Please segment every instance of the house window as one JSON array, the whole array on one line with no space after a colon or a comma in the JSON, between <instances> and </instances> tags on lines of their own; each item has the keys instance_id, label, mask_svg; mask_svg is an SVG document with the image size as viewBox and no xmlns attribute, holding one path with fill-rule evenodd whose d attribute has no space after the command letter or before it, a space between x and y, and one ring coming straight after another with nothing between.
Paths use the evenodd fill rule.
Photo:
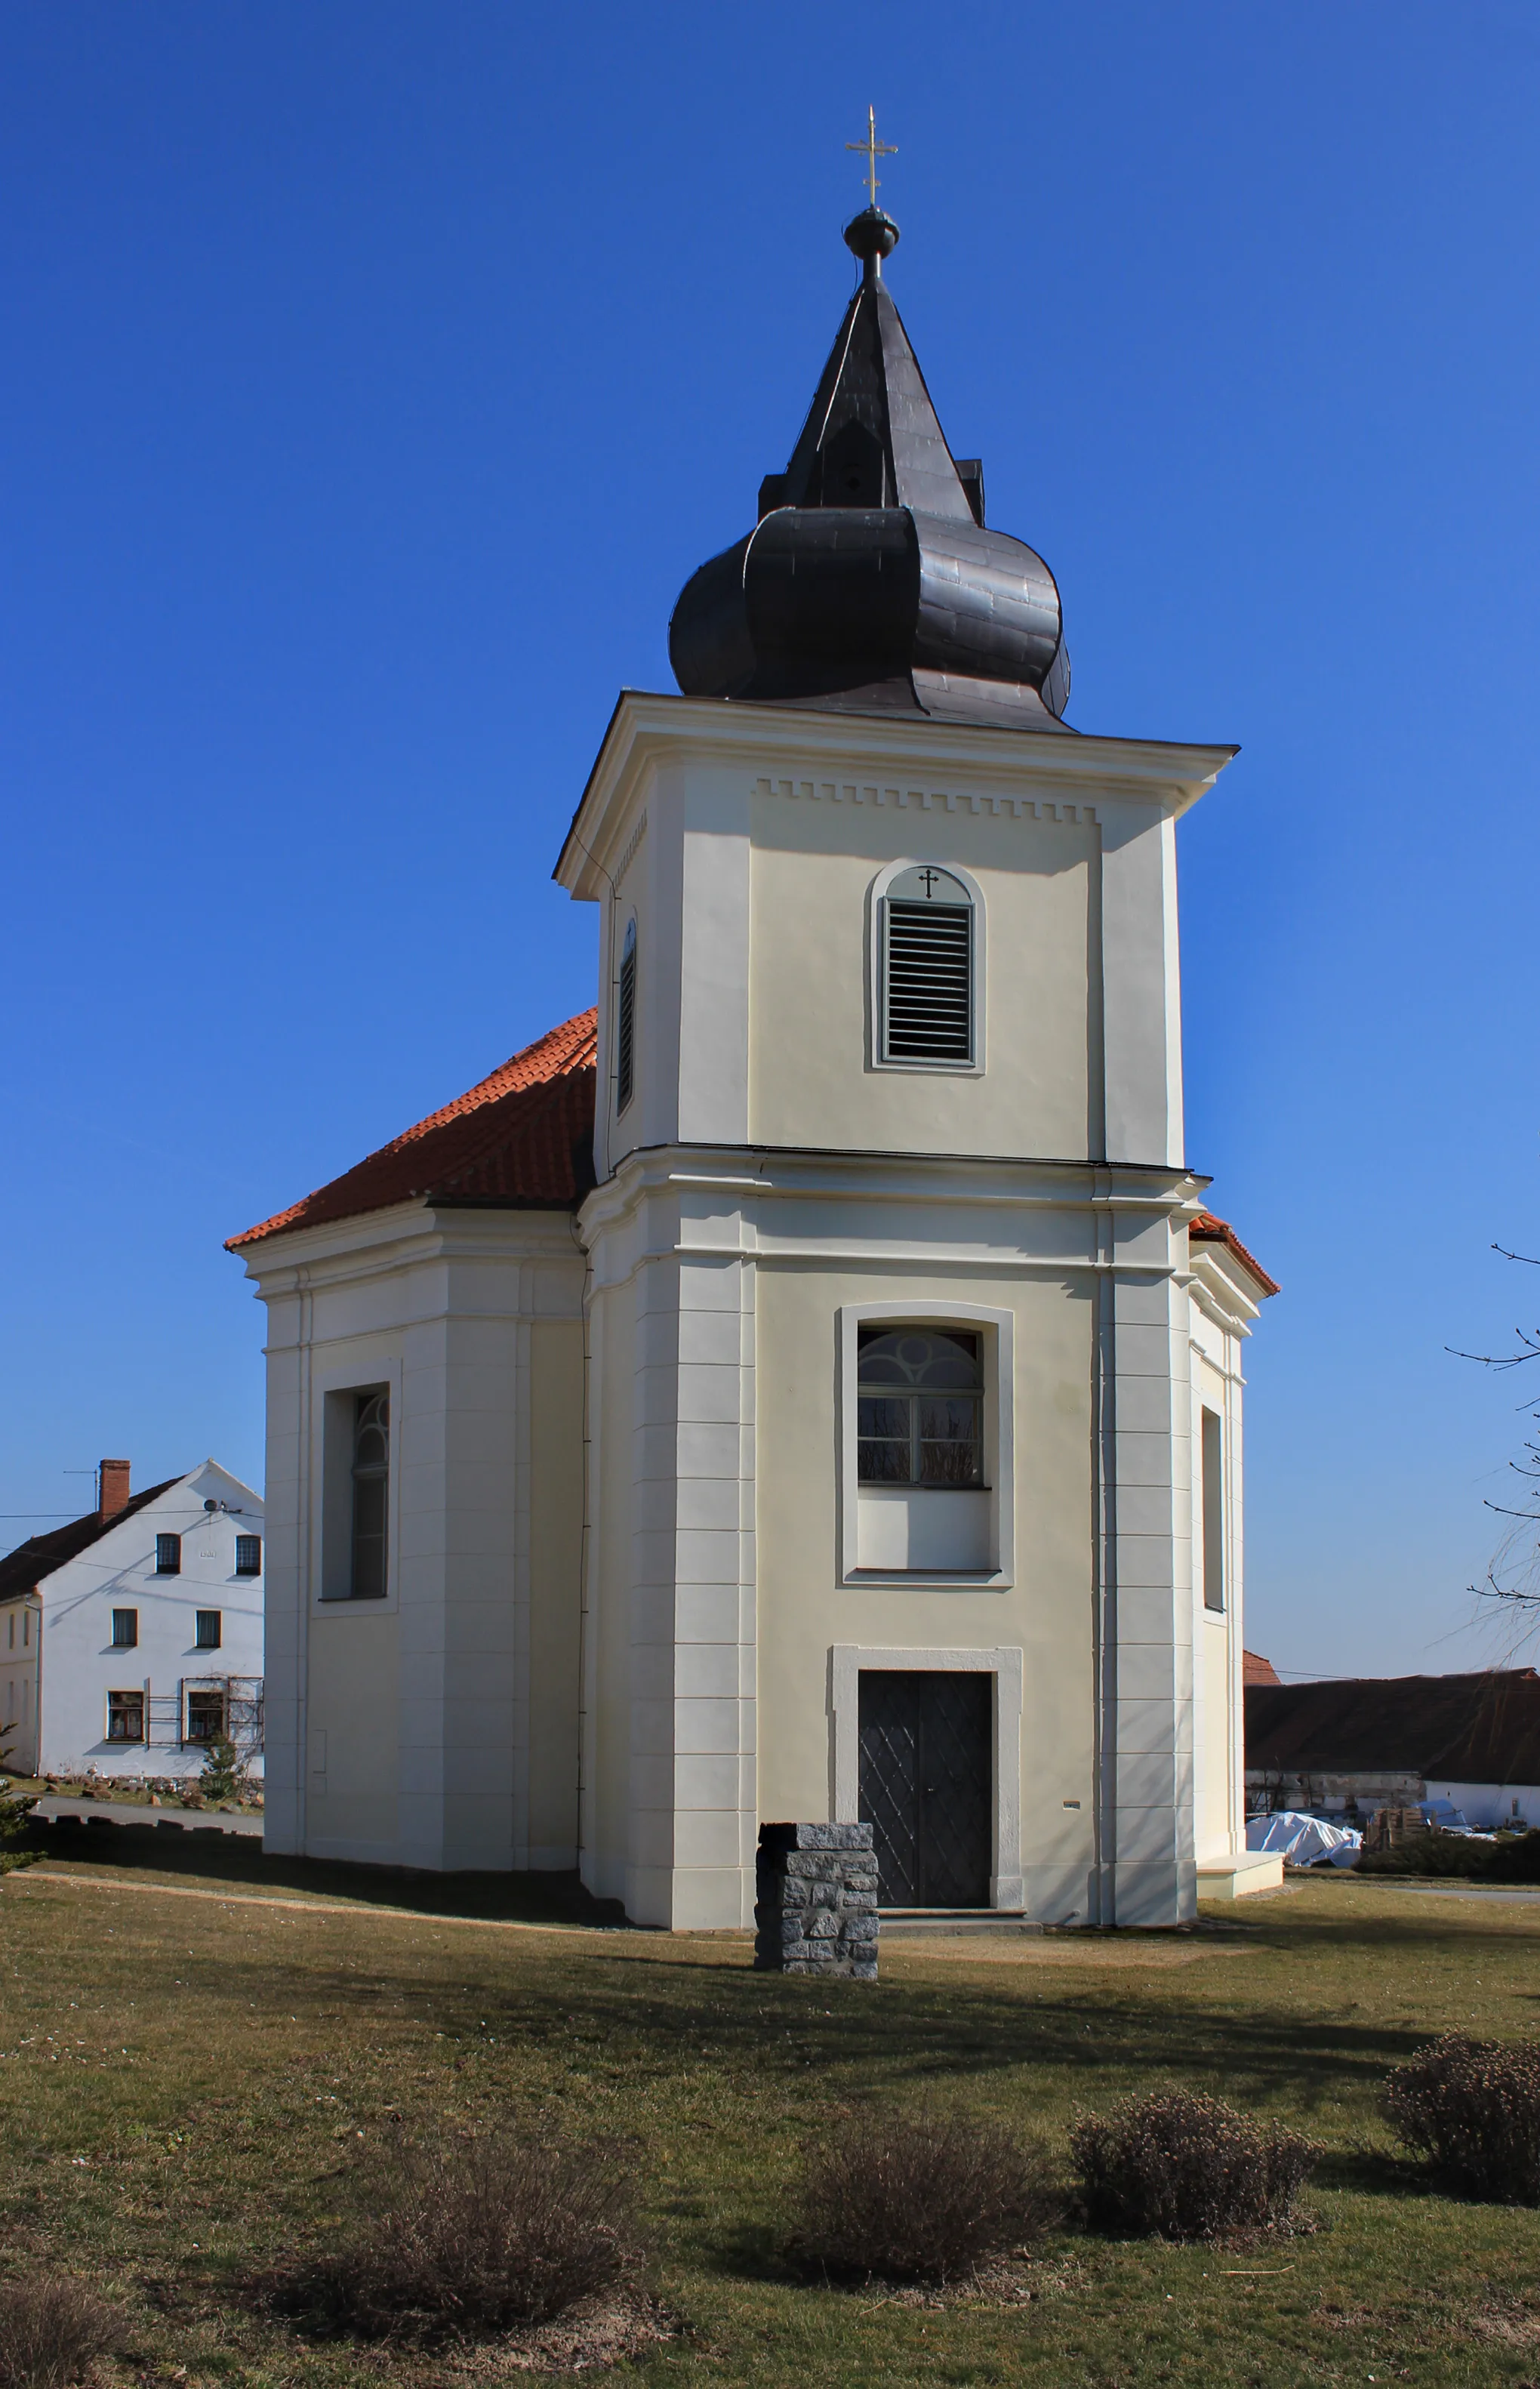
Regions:
<instances>
[{"instance_id":1,"label":"house window","mask_svg":"<svg viewBox=\"0 0 1540 2389\"><path fill-rule=\"evenodd\" d=\"M1224 1463L1223 1424L1218 1413L1205 1407L1202 1411L1203 1577L1204 1607L1210 1612L1220 1613L1226 1608Z\"/></svg>"},{"instance_id":2,"label":"house window","mask_svg":"<svg viewBox=\"0 0 1540 2389\"><path fill-rule=\"evenodd\" d=\"M620 967L617 1019L617 1114L623 1113L632 1097L634 1076L636 959L636 923L634 917L628 923Z\"/></svg>"},{"instance_id":3,"label":"house window","mask_svg":"<svg viewBox=\"0 0 1540 2389\"><path fill-rule=\"evenodd\" d=\"M858 1481L863 1485L921 1486L936 1488L977 1489L983 1486L983 1418L984 1386L980 1335L975 1332L901 1326L862 1329L858 1343Z\"/></svg>"},{"instance_id":4,"label":"house window","mask_svg":"<svg viewBox=\"0 0 1540 2389\"><path fill-rule=\"evenodd\" d=\"M220 1649L222 1639L222 1613L218 1610L198 1610L196 1614L196 1647L202 1650Z\"/></svg>"},{"instance_id":5,"label":"house window","mask_svg":"<svg viewBox=\"0 0 1540 2389\"><path fill-rule=\"evenodd\" d=\"M158 1533L156 1539L156 1573L160 1574L179 1574L181 1570L181 1536L173 1533Z\"/></svg>"},{"instance_id":6,"label":"house window","mask_svg":"<svg viewBox=\"0 0 1540 2389\"><path fill-rule=\"evenodd\" d=\"M190 1744L207 1744L224 1738L226 1731L226 1700L224 1693L217 1688L187 1691L185 1741Z\"/></svg>"},{"instance_id":7,"label":"house window","mask_svg":"<svg viewBox=\"0 0 1540 2389\"><path fill-rule=\"evenodd\" d=\"M235 1572L237 1576L255 1577L261 1573L261 1538L252 1535L237 1535L235 1541Z\"/></svg>"},{"instance_id":8,"label":"house window","mask_svg":"<svg viewBox=\"0 0 1540 2389\"><path fill-rule=\"evenodd\" d=\"M112 1613L112 1647L119 1649L132 1649L138 1645L138 1613L136 1608L115 1608Z\"/></svg>"},{"instance_id":9,"label":"house window","mask_svg":"<svg viewBox=\"0 0 1540 2389\"><path fill-rule=\"evenodd\" d=\"M8 1642L9 1648L14 1649L16 1641L15 1632L16 1615L13 1609L8 1616Z\"/></svg>"},{"instance_id":10,"label":"house window","mask_svg":"<svg viewBox=\"0 0 1540 2389\"><path fill-rule=\"evenodd\" d=\"M145 1698L142 1691L108 1692L108 1741L120 1743L142 1743L145 1739Z\"/></svg>"},{"instance_id":11,"label":"house window","mask_svg":"<svg viewBox=\"0 0 1540 2389\"><path fill-rule=\"evenodd\" d=\"M881 978L882 1060L971 1067L974 1058L974 909L969 890L956 875L929 864L907 868L891 880L881 906Z\"/></svg>"},{"instance_id":12,"label":"house window","mask_svg":"<svg viewBox=\"0 0 1540 2389\"><path fill-rule=\"evenodd\" d=\"M388 1465L388 1393L382 1391L356 1396L352 1469L352 1518L350 1596L355 1599L383 1598L387 1591Z\"/></svg>"}]
</instances>

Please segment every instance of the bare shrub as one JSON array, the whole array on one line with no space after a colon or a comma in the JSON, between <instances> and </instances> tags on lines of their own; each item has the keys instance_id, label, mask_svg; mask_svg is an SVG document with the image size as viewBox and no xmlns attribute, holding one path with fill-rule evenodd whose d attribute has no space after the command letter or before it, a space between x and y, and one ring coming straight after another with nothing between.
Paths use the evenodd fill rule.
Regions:
<instances>
[{"instance_id":1,"label":"bare shrub","mask_svg":"<svg viewBox=\"0 0 1540 2389\"><path fill-rule=\"evenodd\" d=\"M1448 2185L1480 2199L1507 2204L1540 2204L1540 2046L1483 2041L1449 2031L1389 2076L1382 2097L1385 2114L1403 2142L1427 2159Z\"/></svg>"},{"instance_id":2,"label":"bare shrub","mask_svg":"<svg viewBox=\"0 0 1540 2389\"><path fill-rule=\"evenodd\" d=\"M1096 2229L1120 2235L1156 2236L1174 2241L1210 2239L1237 2232L1289 2228L1294 2198L1323 2153L1316 2145L1292 2132L1265 2127L1225 2103L1203 2094L1176 2089L1124 2099L1103 2118L1085 2118L1072 2132L1071 2147L1088 2221Z\"/></svg>"},{"instance_id":3,"label":"bare shrub","mask_svg":"<svg viewBox=\"0 0 1540 2389\"><path fill-rule=\"evenodd\" d=\"M67 2277L45 2277L0 2285L0 2389L71 2389L95 2360L119 2344L121 2332L121 2312L81 2282Z\"/></svg>"},{"instance_id":4,"label":"bare shrub","mask_svg":"<svg viewBox=\"0 0 1540 2389\"><path fill-rule=\"evenodd\" d=\"M1355 1872L1365 1874L1466 1878L1485 1875L1491 1845L1475 1841L1471 1836L1433 1829L1412 1835L1384 1849L1360 1851Z\"/></svg>"},{"instance_id":5,"label":"bare shrub","mask_svg":"<svg viewBox=\"0 0 1540 2389\"><path fill-rule=\"evenodd\" d=\"M545 2322L621 2279L632 2254L634 2199L630 2179L606 2153L593 2145L565 2149L505 2137L421 2153L402 2148L397 2178L362 2229L335 2251L297 2269L274 2286L279 2304L323 2325L369 2337L435 2337L504 2330L518 2322Z\"/></svg>"},{"instance_id":6,"label":"bare shrub","mask_svg":"<svg viewBox=\"0 0 1540 2389\"><path fill-rule=\"evenodd\" d=\"M1062 2210L1042 2150L991 2121L923 2114L858 2118L845 2137L817 2148L806 2164L787 2253L799 2267L836 2276L942 2283L966 2277L985 2259L1040 2237Z\"/></svg>"},{"instance_id":7,"label":"bare shrub","mask_svg":"<svg viewBox=\"0 0 1540 2389\"><path fill-rule=\"evenodd\" d=\"M1540 1882L1540 1831L1531 1830L1521 1834L1498 1842L1491 1847L1484 1872L1492 1881L1532 1884Z\"/></svg>"}]
</instances>

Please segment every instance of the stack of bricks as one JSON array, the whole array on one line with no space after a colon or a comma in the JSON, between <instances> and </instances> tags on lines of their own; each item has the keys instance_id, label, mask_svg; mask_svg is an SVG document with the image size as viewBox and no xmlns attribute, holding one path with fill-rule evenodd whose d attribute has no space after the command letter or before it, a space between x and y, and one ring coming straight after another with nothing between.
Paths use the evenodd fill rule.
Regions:
<instances>
[{"instance_id":1,"label":"stack of bricks","mask_svg":"<svg viewBox=\"0 0 1540 2389\"><path fill-rule=\"evenodd\" d=\"M835 1824L770 1823L760 1827L757 1866L756 1969L791 1974L876 1980L878 1968L877 1873L871 1823Z\"/></svg>"}]
</instances>

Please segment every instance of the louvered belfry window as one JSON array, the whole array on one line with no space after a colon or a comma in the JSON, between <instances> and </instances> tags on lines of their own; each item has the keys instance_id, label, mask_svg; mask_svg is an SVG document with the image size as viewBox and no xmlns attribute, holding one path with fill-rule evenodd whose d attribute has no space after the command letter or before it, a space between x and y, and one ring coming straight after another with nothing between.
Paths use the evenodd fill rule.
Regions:
<instances>
[{"instance_id":1,"label":"louvered belfry window","mask_svg":"<svg viewBox=\"0 0 1540 2389\"><path fill-rule=\"evenodd\" d=\"M634 918L628 925L620 966L617 1022L617 1114L623 1112L632 1097L634 1072L636 958L636 924Z\"/></svg>"},{"instance_id":2,"label":"louvered belfry window","mask_svg":"<svg viewBox=\"0 0 1540 2389\"><path fill-rule=\"evenodd\" d=\"M885 901L882 930L883 1060L971 1065L974 1057L974 911L966 887L955 875L932 865L907 868L891 882Z\"/></svg>"}]
</instances>

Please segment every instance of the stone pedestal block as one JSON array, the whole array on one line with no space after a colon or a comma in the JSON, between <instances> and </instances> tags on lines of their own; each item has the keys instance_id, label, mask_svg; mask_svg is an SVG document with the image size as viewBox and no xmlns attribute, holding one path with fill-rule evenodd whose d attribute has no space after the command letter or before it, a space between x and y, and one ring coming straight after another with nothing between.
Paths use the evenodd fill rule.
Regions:
<instances>
[{"instance_id":1,"label":"stone pedestal block","mask_svg":"<svg viewBox=\"0 0 1540 2389\"><path fill-rule=\"evenodd\" d=\"M760 1826L757 1859L756 1969L875 1981L878 1968L877 1873L871 1824L766 1823Z\"/></svg>"}]
</instances>

